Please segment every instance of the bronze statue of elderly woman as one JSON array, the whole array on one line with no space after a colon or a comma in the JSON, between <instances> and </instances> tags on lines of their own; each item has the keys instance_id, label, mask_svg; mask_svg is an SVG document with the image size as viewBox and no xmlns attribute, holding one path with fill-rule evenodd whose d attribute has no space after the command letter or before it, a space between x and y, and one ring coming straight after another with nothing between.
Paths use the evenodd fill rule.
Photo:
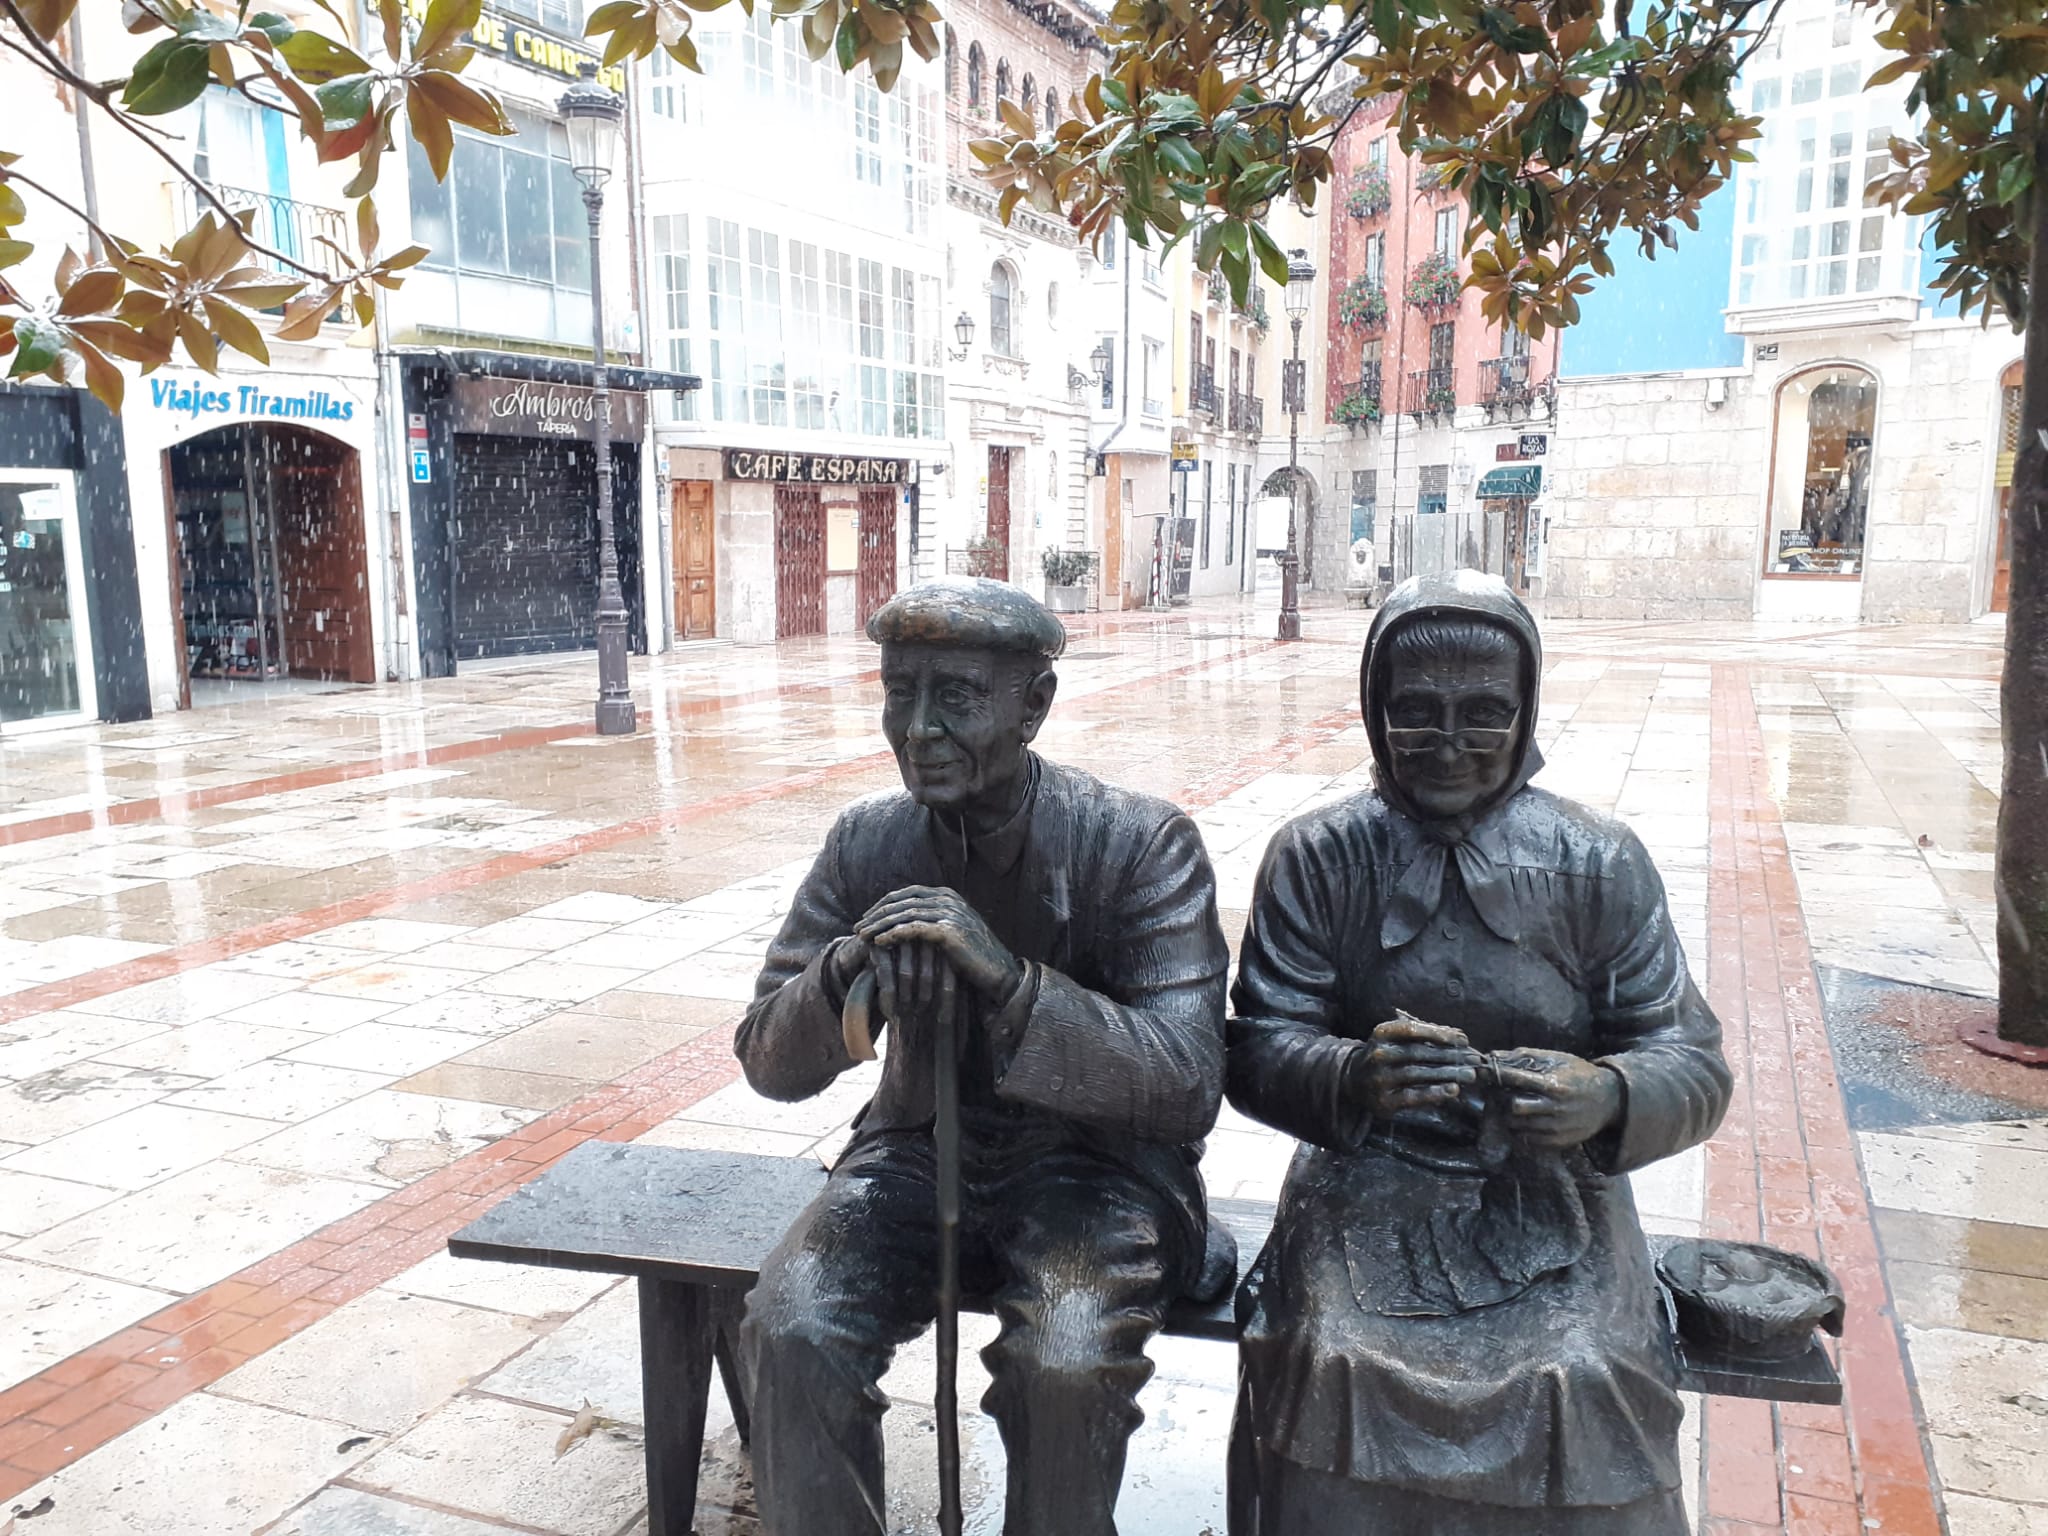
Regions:
<instances>
[{"instance_id":1,"label":"bronze statue of elderly woman","mask_svg":"<svg viewBox=\"0 0 2048 1536\"><path fill-rule=\"evenodd\" d=\"M1280 830L1264 857L1244 938L1228 1038L1227 1097L1241 1111L1300 1139L1270 1240L1241 1292L1243 1412L1255 1442L1260 1536L1676 1536L1685 1531L1677 1451L1681 1407L1653 1270L1625 1174L1705 1140L1721 1119L1731 1090L1717 1022L1691 981L1655 867L1640 841L1620 823L1532 786L1541 658L1533 617L1498 579L1465 572L1404 582L1377 614L1361 663L1361 701L1377 787L1303 816Z\"/></svg>"}]
</instances>

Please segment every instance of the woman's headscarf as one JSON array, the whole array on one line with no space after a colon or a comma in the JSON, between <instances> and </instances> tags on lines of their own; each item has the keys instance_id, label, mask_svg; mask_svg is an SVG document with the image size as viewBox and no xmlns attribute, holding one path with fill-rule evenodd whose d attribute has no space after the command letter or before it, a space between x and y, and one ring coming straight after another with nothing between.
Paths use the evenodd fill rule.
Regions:
<instances>
[{"instance_id":1,"label":"woman's headscarf","mask_svg":"<svg viewBox=\"0 0 2048 1536\"><path fill-rule=\"evenodd\" d=\"M1360 703L1382 795L1423 831L1425 846L1398 883L1387 904L1381 935L1384 948L1399 948L1419 934L1441 904L1445 875L1454 864L1478 915L1495 934L1511 943L1522 935L1518 905L1496 840L1477 830L1488 813L1525 787L1543 765L1534 739L1541 677L1541 639L1531 612L1500 578L1472 570L1459 571L1411 578L1396 587L1374 619L1361 660ZM1522 661L1523 705L1517 723L1512 768L1502 788L1482 804L1459 817L1433 816L1412 803L1397 782L1385 730L1385 707L1392 637L1410 625L1430 618L1480 620L1505 630L1515 640Z\"/></svg>"}]
</instances>

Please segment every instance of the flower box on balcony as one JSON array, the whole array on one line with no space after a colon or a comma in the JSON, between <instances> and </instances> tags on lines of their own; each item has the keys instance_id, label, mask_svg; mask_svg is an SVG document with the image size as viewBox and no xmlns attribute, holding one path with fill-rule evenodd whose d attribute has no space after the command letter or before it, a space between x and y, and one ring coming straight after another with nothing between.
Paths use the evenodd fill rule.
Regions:
<instances>
[{"instance_id":1,"label":"flower box on balcony","mask_svg":"<svg viewBox=\"0 0 2048 1536\"><path fill-rule=\"evenodd\" d=\"M1332 414L1337 423L1355 427L1375 425L1381 420L1381 407L1377 393L1370 393L1362 387L1350 390L1337 404Z\"/></svg>"},{"instance_id":2,"label":"flower box on balcony","mask_svg":"<svg viewBox=\"0 0 2048 1536\"><path fill-rule=\"evenodd\" d=\"M1463 281L1453 260L1438 251L1432 251L1423 257L1411 270L1407 290L1407 301L1411 306L1433 312L1446 311L1456 306L1463 287Z\"/></svg>"},{"instance_id":3,"label":"flower box on balcony","mask_svg":"<svg viewBox=\"0 0 2048 1536\"><path fill-rule=\"evenodd\" d=\"M1368 165L1355 173L1346 198L1346 209L1353 217L1363 220L1373 219L1385 214L1391 206L1391 188L1386 169L1375 165Z\"/></svg>"},{"instance_id":4,"label":"flower box on balcony","mask_svg":"<svg viewBox=\"0 0 2048 1536\"><path fill-rule=\"evenodd\" d=\"M1343 324L1374 331L1384 326L1388 316L1388 306L1384 287L1363 275L1350 279L1343 287L1339 296L1339 318Z\"/></svg>"}]
</instances>

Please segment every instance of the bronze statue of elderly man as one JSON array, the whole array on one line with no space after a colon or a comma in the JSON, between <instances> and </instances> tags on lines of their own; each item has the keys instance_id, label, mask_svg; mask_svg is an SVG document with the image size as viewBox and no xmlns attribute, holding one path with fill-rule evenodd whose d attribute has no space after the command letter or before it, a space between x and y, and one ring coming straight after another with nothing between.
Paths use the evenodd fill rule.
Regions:
<instances>
[{"instance_id":1,"label":"bronze statue of elderly man","mask_svg":"<svg viewBox=\"0 0 2048 1536\"><path fill-rule=\"evenodd\" d=\"M982 1355L993 1379L983 1405L1001 1429L1008 1460L1005 1536L1110 1536L1138 1392L1152 1371L1143 1349L1175 1296L1229 1280L1230 1264L1208 1255L1199 1152L1221 1103L1226 949L1215 906L1213 873L1195 826L1172 805L1043 760L1029 749L1053 702L1064 628L1018 589L987 580L942 580L911 588L878 610L867 630L881 648L884 729L906 788L857 802L838 817L768 956L735 1046L751 1086L775 1100L814 1096L855 1064L843 1017L850 988L875 988L886 1048L879 1086L825 1187L767 1260L741 1326L742 1358L753 1382L753 1466L760 1514L770 1536L879 1536L885 1529L881 1378L895 1350L934 1321L937 1254L934 1067L929 1004L940 993L957 998L962 1199L959 1261L967 1290L993 1296L1001 1332Z\"/></svg>"}]
</instances>

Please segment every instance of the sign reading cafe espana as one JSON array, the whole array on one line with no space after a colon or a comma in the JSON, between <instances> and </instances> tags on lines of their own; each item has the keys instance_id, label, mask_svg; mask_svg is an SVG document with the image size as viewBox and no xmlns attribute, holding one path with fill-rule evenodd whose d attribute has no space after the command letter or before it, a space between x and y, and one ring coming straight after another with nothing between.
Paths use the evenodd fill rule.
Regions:
<instances>
[{"instance_id":1,"label":"sign reading cafe espana","mask_svg":"<svg viewBox=\"0 0 2048 1536\"><path fill-rule=\"evenodd\" d=\"M860 485L896 485L908 483L911 469L910 460L833 454L752 450L730 448L724 449L724 475L727 480Z\"/></svg>"},{"instance_id":2,"label":"sign reading cafe espana","mask_svg":"<svg viewBox=\"0 0 2048 1536\"><path fill-rule=\"evenodd\" d=\"M599 64L598 81L621 95L626 89L624 69L620 66L604 66L598 54L486 7L466 38L470 47L504 57L507 61L535 71L575 80L584 62ZM429 0L405 0L406 11L415 22L424 19Z\"/></svg>"}]
</instances>

